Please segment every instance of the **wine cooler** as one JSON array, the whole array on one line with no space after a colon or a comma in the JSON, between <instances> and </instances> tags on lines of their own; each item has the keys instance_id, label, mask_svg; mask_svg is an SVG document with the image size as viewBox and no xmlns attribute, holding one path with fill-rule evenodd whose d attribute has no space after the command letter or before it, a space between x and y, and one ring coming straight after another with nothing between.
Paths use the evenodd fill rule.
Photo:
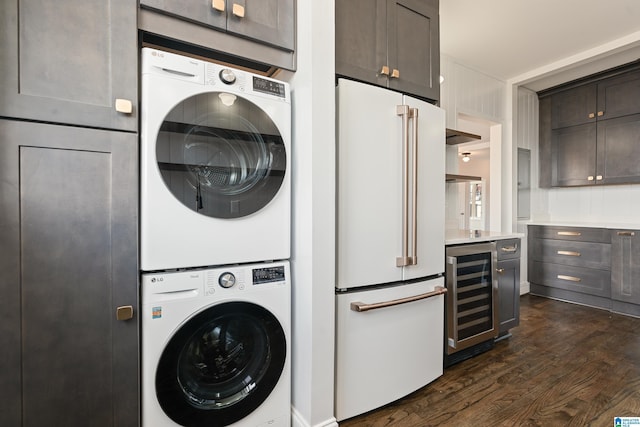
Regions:
<instances>
[{"instance_id":1,"label":"wine cooler","mask_svg":"<svg viewBox=\"0 0 640 427\"><path fill-rule=\"evenodd\" d=\"M499 331L498 302L498 282L495 274L497 261L496 246L495 242L481 243L446 247L446 285L447 289L445 314L446 320L445 367L492 348Z\"/></svg>"}]
</instances>

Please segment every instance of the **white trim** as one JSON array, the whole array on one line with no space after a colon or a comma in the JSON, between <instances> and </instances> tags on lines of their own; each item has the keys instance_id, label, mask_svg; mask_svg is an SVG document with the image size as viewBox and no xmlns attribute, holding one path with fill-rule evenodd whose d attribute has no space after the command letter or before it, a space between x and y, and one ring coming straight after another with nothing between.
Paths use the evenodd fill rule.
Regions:
<instances>
[{"instance_id":1,"label":"white trim","mask_svg":"<svg viewBox=\"0 0 640 427\"><path fill-rule=\"evenodd\" d=\"M302 414L293 407L291 409L292 414L291 419L291 423L292 427L338 427L338 421L333 417L322 422L316 424L312 426L308 421L303 418Z\"/></svg>"}]
</instances>

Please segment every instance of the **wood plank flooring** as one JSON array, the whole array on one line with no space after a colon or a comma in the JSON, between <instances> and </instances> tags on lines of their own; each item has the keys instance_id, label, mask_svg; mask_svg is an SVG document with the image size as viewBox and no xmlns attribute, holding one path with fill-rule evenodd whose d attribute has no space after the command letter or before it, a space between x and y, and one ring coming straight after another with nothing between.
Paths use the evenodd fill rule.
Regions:
<instances>
[{"instance_id":1,"label":"wood plank flooring","mask_svg":"<svg viewBox=\"0 0 640 427\"><path fill-rule=\"evenodd\" d=\"M521 325L511 330L513 337L497 343L494 349L446 369L444 375L429 385L408 396L381 409L341 422L339 427L424 426L510 426L612 426L615 416L640 417L640 319L611 313L606 311L529 295L521 296Z\"/></svg>"}]
</instances>

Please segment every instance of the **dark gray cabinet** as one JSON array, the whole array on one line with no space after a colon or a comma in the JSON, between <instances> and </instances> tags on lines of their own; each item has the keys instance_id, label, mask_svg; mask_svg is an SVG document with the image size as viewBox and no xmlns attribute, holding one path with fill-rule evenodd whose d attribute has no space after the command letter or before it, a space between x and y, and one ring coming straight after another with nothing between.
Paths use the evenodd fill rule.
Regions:
<instances>
[{"instance_id":1,"label":"dark gray cabinet","mask_svg":"<svg viewBox=\"0 0 640 427\"><path fill-rule=\"evenodd\" d=\"M258 62L291 70L295 70L295 21L296 5L294 0L140 0L139 27L147 32Z\"/></svg>"},{"instance_id":2,"label":"dark gray cabinet","mask_svg":"<svg viewBox=\"0 0 640 427\"><path fill-rule=\"evenodd\" d=\"M625 314L640 316L640 231L631 229L613 229L593 227L572 227L529 225L528 269L531 293L594 306Z\"/></svg>"},{"instance_id":3,"label":"dark gray cabinet","mask_svg":"<svg viewBox=\"0 0 640 427\"><path fill-rule=\"evenodd\" d=\"M549 226L528 225L528 273L531 289L531 293L589 305L607 309L611 309L611 264L612 260L610 232L605 228Z\"/></svg>"},{"instance_id":4,"label":"dark gray cabinet","mask_svg":"<svg viewBox=\"0 0 640 427\"><path fill-rule=\"evenodd\" d=\"M498 302L499 328L499 333L501 336L507 334L509 329L519 325L520 279L520 239L504 239L496 242L497 258Z\"/></svg>"},{"instance_id":5,"label":"dark gray cabinet","mask_svg":"<svg viewBox=\"0 0 640 427\"><path fill-rule=\"evenodd\" d=\"M127 0L83 1L64 0L53 2L44 2L32 0L0 1L0 112L0 116L119 130L136 131L138 122L137 101L137 48L136 3Z\"/></svg>"},{"instance_id":6,"label":"dark gray cabinet","mask_svg":"<svg viewBox=\"0 0 640 427\"><path fill-rule=\"evenodd\" d=\"M558 89L553 89L540 94L540 187L633 183L640 183L640 65L635 63L628 66L614 69Z\"/></svg>"},{"instance_id":7,"label":"dark gray cabinet","mask_svg":"<svg viewBox=\"0 0 640 427\"><path fill-rule=\"evenodd\" d=\"M439 0L338 0L335 5L336 9L336 74L400 91L437 102L440 98L439 76L440 72L439 51Z\"/></svg>"},{"instance_id":8,"label":"dark gray cabinet","mask_svg":"<svg viewBox=\"0 0 640 427\"><path fill-rule=\"evenodd\" d=\"M47 425L84 426L139 426L138 364L137 267L137 134L9 120L0 120L0 298L0 311L4 314L0 329L0 344L3 356L0 361L0 425L33 427Z\"/></svg>"},{"instance_id":9,"label":"dark gray cabinet","mask_svg":"<svg viewBox=\"0 0 640 427\"><path fill-rule=\"evenodd\" d=\"M616 311L625 312L639 316L640 314L640 230L624 230L611 230L611 247L612 253L611 262L611 296Z\"/></svg>"}]
</instances>

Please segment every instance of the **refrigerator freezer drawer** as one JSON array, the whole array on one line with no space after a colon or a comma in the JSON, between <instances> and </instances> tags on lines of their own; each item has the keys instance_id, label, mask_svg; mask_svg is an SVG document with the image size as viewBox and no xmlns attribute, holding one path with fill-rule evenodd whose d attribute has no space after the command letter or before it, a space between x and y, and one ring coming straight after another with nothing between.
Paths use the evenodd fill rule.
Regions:
<instances>
[{"instance_id":1,"label":"refrigerator freezer drawer","mask_svg":"<svg viewBox=\"0 0 640 427\"><path fill-rule=\"evenodd\" d=\"M444 277L431 280L372 290L336 295L336 416L339 421L355 416L397 400L426 385L443 374L444 296L438 292L439 287L444 287ZM414 300L414 296L424 296ZM391 301L395 303L383 304Z\"/></svg>"}]
</instances>

